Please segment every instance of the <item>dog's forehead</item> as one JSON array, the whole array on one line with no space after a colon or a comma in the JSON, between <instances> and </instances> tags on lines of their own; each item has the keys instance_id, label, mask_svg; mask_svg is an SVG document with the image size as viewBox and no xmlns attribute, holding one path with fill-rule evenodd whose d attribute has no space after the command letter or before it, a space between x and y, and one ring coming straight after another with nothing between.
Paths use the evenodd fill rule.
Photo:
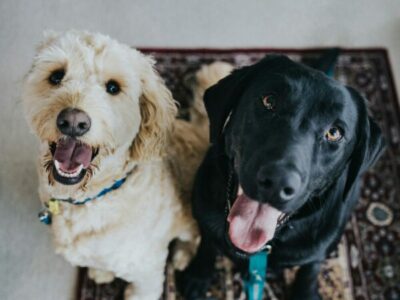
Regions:
<instances>
[{"instance_id":1,"label":"dog's forehead","mask_svg":"<svg viewBox=\"0 0 400 300\"><path fill-rule=\"evenodd\" d=\"M104 67L109 67L122 65L126 64L127 51L127 47L105 36L93 34L75 33L66 33L54 39L41 48L35 59L34 65L45 64L51 68L54 65L59 65L59 67L66 67L77 72L79 71L94 72Z\"/></svg>"},{"instance_id":2,"label":"dog's forehead","mask_svg":"<svg viewBox=\"0 0 400 300\"><path fill-rule=\"evenodd\" d=\"M270 70L267 68L263 70L256 75L256 83L259 85L273 85L284 88L288 89L293 92L298 91L302 91L306 89L315 89L315 86L324 87L329 89L330 87L335 86L335 81L325 75L321 72L299 64L293 64L288 68L276 69Z\"/></svg>"},{"instance_id":3,"label":"dog's forehead","mask_svg":"<svg viewBox=\"0 0 400 300\"><path fill-rule=\"evenodd\" d=\"M280 101L284 102L282 105L289 104L293 107L299 105L304 106L305 104L314 105L318 103L323 106L329 101L329 103L340 108L347 100L343 91L343 85L336 81L326 76L321 72L304 67L297 67L296 64L294 68L278 71L273 71L265 70L264 72L256 74L249 86L244 93L245 96L255 96L259 97L271 94L275 95Z\"/></svg>"},{"instance_id":4,"label":"dog's forehead","mask_svg":"<svg viewBox=\"0 0 400 300\"><path fill-rule=\"evenodd\" d=\"M355 123L357 116L356 107L348 91L344 85L337 81L328 77L321 72L305 67L298 67L296 64L293 68L282 70L265 71L257 73L244 92L241 104L241 109L260 110L260 106L256 103L265 96L271 94L275 96L275 114L282 116L289 116L295 123L302 124L306 119L310 126L319 126L338 120L344 120L344 122ZM254 100L255 106L247 106L247 102ZM350 123L349 127L353 127Z\"/></svg>"}]
</instances>

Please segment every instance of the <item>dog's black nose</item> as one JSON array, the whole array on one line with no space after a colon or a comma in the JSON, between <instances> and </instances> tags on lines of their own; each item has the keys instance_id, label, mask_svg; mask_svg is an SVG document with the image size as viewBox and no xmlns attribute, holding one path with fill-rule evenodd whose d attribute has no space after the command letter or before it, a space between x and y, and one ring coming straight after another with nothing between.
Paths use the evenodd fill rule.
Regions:
<instances>
[{"instance_id":1,"label":"dog's black nose","mask_svg":"<svg viewBox=\"0 0 400 300\"><path fill-rule=\"evenodd\" d=\"M274 167L264 167L259 170L257 177L259 186L262 193L264 197L270 199L271 201L276 200L283 200L285 201L293 199L300 191L301 187L301 176L297 171L281 167L280 168Z\"/></svg>"},{"instance_id":2,"label":"dog's black nose","mask_svg":"<svg viewBox=\"0 0 400 300\"><path fill-rule=\"evenodd\" d=\"M85 134L90 129L91 125L91 121L88 115L84 111L74 108L66 108L61 111L57 117L56 123L59 130L64 134L72 137L81 136Z\"/></svg>"}]
</instances>

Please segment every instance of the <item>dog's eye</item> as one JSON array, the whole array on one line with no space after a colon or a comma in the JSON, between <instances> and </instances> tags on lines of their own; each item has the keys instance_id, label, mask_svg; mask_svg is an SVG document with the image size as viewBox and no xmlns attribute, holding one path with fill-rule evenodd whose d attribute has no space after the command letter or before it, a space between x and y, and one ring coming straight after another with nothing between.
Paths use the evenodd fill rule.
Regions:
<instances>
[{"instance_id":1,"label":"dog's eye","mask_svg":"<svg viewBox=\"0 0 400 300\"><path fill-rule=\"evenodd\" d=\"M114 80L109 80L106 84L106 89L107 93L111 94L112 95L117 95L120 91L120 85Z\"/></svg>"},{"instance_id":2,"label":"dog's eye","mask_svg":"<svg viewBox=\"0 0 400 300\"><path fill-rule=\"evenodd\" d=\"M325 132L325 139L331 142L337 142L341 140L343 136L343 131L340 127L334 126L330 128Z\"/></svg>"},{"instance_id":3,"label":"dog's eye","mask_svg":"<svg viewBox=\"0 0 400 300\"><path fill-rule=\"evenodd\" d=\"M52 72L49 77L48 80L50 84L55 86L60 84L65 75L65 71L64 69L60 69Z\"/></svg>"},{"instance_id":4,"label":"dog's eye","mask_svg":"<svg viewBox=\"0 0 400 300\"><path fill-rule=\"evenodd\" d=\"M267 96L263 96L262 99L263 105L269 110L274 110L276 106L276 100L274 95L265 95Z\"/></svg>"}]
</instances>

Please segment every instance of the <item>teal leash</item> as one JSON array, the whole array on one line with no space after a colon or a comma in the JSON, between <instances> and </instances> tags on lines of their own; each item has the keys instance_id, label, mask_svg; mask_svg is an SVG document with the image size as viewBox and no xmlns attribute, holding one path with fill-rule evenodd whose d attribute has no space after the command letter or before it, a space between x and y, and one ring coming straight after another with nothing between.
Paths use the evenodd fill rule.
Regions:
<instances>
[{"instance_id":1,"label":"teal leash","mask_svg":"<svg viewBox=\"0 0 400 300\"><path fill-rule=\"evenodd\" d=\"M268 263L268 257L270 253L272 248L270 245L266 245L266 249L250 256L249 263L248 273L248 278L244 280L247 296L249 300L262 300L264 287L266 283L266 278Z\"/></svg>"}]
</instances>

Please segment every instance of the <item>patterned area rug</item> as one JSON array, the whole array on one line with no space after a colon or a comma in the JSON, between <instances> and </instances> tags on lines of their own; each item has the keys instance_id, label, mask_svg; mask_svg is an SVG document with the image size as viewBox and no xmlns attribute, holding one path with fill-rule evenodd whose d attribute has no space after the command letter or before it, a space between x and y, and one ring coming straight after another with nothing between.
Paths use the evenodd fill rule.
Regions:
<instances>
[{"instance_id":1,"label":"patterned area rug","mask_svg":"<svg viewBox=\"0 0 400 300\"><path fill-rule=\"evenodd\" d=\"M369 100L370 111L381 127L387 140L388 149L376 166L365 175L361 197L356 210L346 228L345 234L337 250L325 264L319 279L321 293L324 299L379 300L400 300L400 123L399 108L386 51L382 49L369 49L367 50L343 50L339 58L335 71L335 77L342 82L355 88L364 94ZM252 64L261 59L266 53L277 52L283 53L298 61L308 61L316 58L321 54L321 50L222 50L166 50L148 49L144 52L152 54L157 61L157 68L178 101L182 104L181 114L185 116L185 109L192 96L185 82L203 64L207 64L217 60L227 61L237 66ZM220 257L216 265L217 271L207 299L246 299L240 274L235 269L227 259ZM87 276L86 269L81 269L79 279L78 300L101 300L122 299L123 291L126 284L120 279L106 285L95 285ZM268 273L268 282L265 286L265 299L284 299L296 270L287 270L280 276ZM175 290L173 269L167 265L164 299L181 299Z\"/></svg>"}]
</instances>

